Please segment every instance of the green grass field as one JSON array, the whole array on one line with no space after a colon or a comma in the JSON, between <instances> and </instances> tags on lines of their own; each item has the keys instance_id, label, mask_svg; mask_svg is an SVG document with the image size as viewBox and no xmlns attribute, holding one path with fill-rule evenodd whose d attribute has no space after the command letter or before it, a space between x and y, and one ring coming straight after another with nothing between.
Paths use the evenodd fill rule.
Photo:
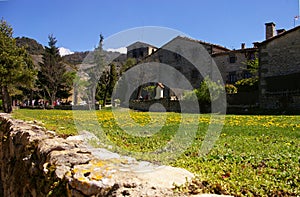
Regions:
<instances>
[{"instance_id":1,"label":"green grass field","mask_svg":"<svg viewBox=\"0 0 300 197\"><path fill-rule=\"evenodd\" d=\"M184 185L175 187L175 191L191 193L214 193L229 194L237 196L300 196L300 116L246 116L226 115L225 124L213 148L208 155L204 156L199 152L211 120L211 116L207 114L203 115L171 113L137 112L131 111L127 113L121 109L115 113L108 110L97 111L96 113L87 111L77 111L74 115L72 111L54 110L17 110L12 114L16 118L26 120L36 120L42 123L47 129L55 131L63 137L76 134L81 130L87 130L95 134L100 138L105 140L100 143L91 141L96 146L105 146L104 143L108 143L113 151L130 154L140 159L150 160L184 168L196 174L195 180ZM191 135L196 127L196 132L192 142L188 148L184 147L182 154L177 155L171 151L186 143L184 136ZM176 137L179 130L184 132L180 140L163 153L154 151L165 148L171 140ZM176 155L176 158L168 159L172 154ZM102 132L98 132L100 127Z\"/></svg>"}]
</instances>

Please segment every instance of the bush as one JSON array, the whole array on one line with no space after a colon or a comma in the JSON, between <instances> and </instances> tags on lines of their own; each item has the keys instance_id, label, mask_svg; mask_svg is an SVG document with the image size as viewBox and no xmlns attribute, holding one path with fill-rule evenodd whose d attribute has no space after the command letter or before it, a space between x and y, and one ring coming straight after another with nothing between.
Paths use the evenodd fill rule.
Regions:
<instances>
[{"instance_id":1,"label":"bush","mask_svg":"<svg viewBox=\"0 0 300 197\"><path fill-rule=\"evenodd\" d=\"M236 94L238 90L237 87L231 84L226 84L225 87L226 93L229 94Z\"/></svg>"},{"instance_id":2,"label":"bush","mask_svg":"<svg viewBox=\"0 0 300 197\"><path fill-rule=\"evenodd\" d=\"M183 99L183 100L188 101L198 101L203 104L208 104L219 99L221 95L224 91L224 87L220 84L211 80L207 77L201 82L201 83L199 88L192 91L188 91L184 92Z\"/></svg>"},{"instance_id":3,"label":"bush","mask_svg":"<svg viewBox=\"0 0 300 197\"><path fill-rule=\"evenodd\" d=\"M211 80L207 77L204 77L206 78L202 81L200 86L198 90L197 88L196 94L198 98L201 103L210 103L219 99L221 95L224 91L224 87L220 84Z\"/></svg>"},{"instance_id":4,"label":"bush","mask_svg":"<svg viewBox=\"0 0 300 197\"><path fill-rule=\"evenodd\" d=\"M197 101L197 95L196 97L197 93L197 90L192 90L194 91L185 91L183 96L183 100L186 101Z\"/></svg>"},{"instance_id":5,"label":"bush","mask_svg":"<svg viewBox=\"0 0 300 197\"><path fill-rule=\"evenodd\" d=\"M245 92L254 91L258 90L258 77L254 77L252 78L242 79L236 82L235 85L237 88L239 92Z\"/></svg>"},{"instance_id":6,"label":"bush","mask_svg":"<svg viewBox=\"0 0 300 197\"><path fill-rule=\"evenodd\" d=\"M2 110L2 100L0 98L0 110Z\"/></svg>"}]
</instances>

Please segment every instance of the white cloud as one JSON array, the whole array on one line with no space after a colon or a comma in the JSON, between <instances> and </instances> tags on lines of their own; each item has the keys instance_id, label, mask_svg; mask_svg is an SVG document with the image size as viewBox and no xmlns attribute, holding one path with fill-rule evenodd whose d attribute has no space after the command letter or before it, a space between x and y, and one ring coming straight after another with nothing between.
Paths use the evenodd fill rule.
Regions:
<instances>
[{"instance_id":1,"label":"white cloud","mask_svg":"<svg viewBox=\"0 0 300 197\"><path fill-rule=\"evenodd\" d=\"M121 47L116 49L109 48L111 49L107 49L107 51L118 52L124 54L128 53L127 52L127 48L125 47Z\"/></svg>"},{"instance_id":2,"label":"white cloud","mask_svg":"<svg viewBox=\"0 0 300 197\"><path fill-rule=\"evenodd\" d=\"M62 47L60 47L59 50L60 55L63 56L71 54L75 53L73 52L69 49Z\"/></svg>"}]
</instances>

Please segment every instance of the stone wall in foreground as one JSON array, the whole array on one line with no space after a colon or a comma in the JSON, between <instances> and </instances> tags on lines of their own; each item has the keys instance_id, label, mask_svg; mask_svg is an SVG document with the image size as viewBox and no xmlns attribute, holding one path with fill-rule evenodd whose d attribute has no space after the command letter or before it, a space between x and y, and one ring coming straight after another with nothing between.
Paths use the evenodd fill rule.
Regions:
<instances>
[{"instance_id":1,"label":"stone wall in foreground","mask_svg":"<svg viewBox=\"0 0 300 197\"><path fill-rule=\"evenodd\" d=\"M183 184L187 178L194 176L189 172L182 169L165 166L148 173L139 173L131 170L134 166L145 165L145 161L144 163L138 162L132 158L123 157L115 153L112 153L104 149L96 149L91 147L76 138L65 139L58 137L52 132L47 130L40 126L13 119L7 114L0 114L0 165L1 169L0 174L0 196L14 197L31 196L35 197L48 196L175 196L172 191L173 183L179 184ZM146 163L150 166L154 164Z\"/></svg>"}]
</instances>

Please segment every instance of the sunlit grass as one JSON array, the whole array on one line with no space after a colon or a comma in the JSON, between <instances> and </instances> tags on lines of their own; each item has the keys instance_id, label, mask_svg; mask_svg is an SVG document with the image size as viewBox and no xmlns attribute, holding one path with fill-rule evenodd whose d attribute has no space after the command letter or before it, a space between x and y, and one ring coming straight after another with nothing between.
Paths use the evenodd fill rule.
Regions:
<instances>
[{"instance_id":1,"label":"sunlit grass","mask_svg":"<svg viewBox=\"0 0 300 197\"><path fill-rule=\"evenodd\" d=\"M184 115L177 113L154 113L129 111L129 113L123 110L117 111L115 114L108 110L94 112L86 111L78 111L73 115L73 111L53 110L18 110L13 113L15 118L41 121L47 128L65 136L77 134L78 130L84 129L94 133L100 137L104 137L116 147L113 151L120 151L125 150L125 153L132 152L141 153L134 155L143 159L148 159L154 161L159 160L159 157L146 157L147 153L165 147L176 134L181 126L187 135L197 126L196 134L190 147L175 159L171 161L171 165L185 168L198 175L198 180L205 181L208 185L202 190L196 187L192 190L220 193L233 194L237 196L249 195L260 196L295 196L300 195L300 116L245 116L227 115L223 129L214 147L209 154L204 157L199 153L200 148L211 120L211 116L207 114L203 115L191 114ZM191 192L189 186L178 188L182 191ZM102 134L96 133L101 128ZM104 145L95 143L98 146Z\"/></svg>"}]
</instances>

